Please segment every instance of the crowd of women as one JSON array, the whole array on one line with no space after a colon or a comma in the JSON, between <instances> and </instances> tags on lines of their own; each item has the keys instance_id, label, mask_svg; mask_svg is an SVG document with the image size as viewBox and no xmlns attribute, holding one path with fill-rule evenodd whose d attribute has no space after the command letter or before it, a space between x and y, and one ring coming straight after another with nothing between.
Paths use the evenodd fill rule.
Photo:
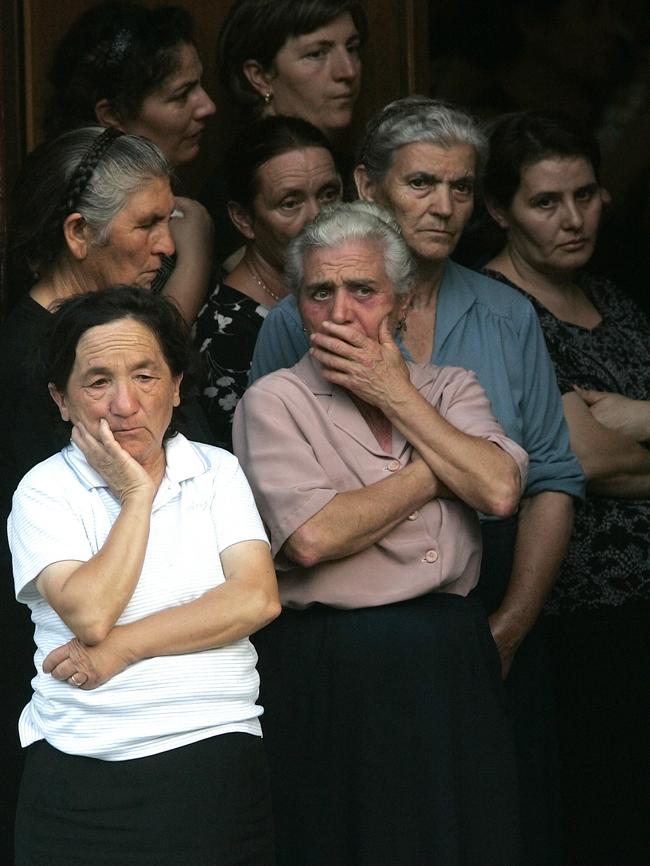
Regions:
<instances>
[{"instance_id":1,"label":"crowd of women","mask_svg":"<svg viewBox=\"0 0 650 866\"><path fill-rule=\"evenodd\" d=\"M235 0L222 28L217 53L222 82L242 108L243 126L197 200L177 195L173 168L195 159L214 104L204 88L189 15L179 8L104 1L77 20L55 53L47 141L27 157L15 190L9 253L9 314L0 327L0 504L8 541L2 545L2 616L9 642L3 801L15 828L15 862L21 866L272 866L547 866L645 863L650 554L650 324L621 290L588 270L608 194L601 184L598 145L570 117L551 110L518 111L482 126L463 109L424 97L398 98L370 119L355 154L346 139L359 89L367 20L360 0ZM451 259L478 199L502 241L469 270Z\"/></svg>"}]
</instances>

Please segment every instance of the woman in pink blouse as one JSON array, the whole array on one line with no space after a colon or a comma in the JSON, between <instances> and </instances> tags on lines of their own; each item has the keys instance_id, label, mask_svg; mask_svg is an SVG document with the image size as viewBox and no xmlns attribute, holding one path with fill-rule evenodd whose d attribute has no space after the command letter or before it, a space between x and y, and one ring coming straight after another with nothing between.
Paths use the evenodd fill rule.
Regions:
<instances>
[{"instance_id":1,"label":"woman in pink blouse","mask_svg":"<svg viewBox=\"0 0 650 866\"><path fill-rule=\"evenodd\" d=\"M514 764L502 699L498 657L483 610L471 595L480 566L480 533L475 510L505 516L516 510L528 466L524 451L504 435L474 374L465 370L404 363L391 335L405 315L415 267L391 217L374 205L359 203L327 209L290 245L286 280L296 296L313 348L295 367L262 378L246 393L236 413L233 440L272 538L284 611L276 625L261 632L257 645L262 673L266 741L271 764L279 864L362 866L444 863L448 866L518 863Z\"/></svg>"}]
</instances>

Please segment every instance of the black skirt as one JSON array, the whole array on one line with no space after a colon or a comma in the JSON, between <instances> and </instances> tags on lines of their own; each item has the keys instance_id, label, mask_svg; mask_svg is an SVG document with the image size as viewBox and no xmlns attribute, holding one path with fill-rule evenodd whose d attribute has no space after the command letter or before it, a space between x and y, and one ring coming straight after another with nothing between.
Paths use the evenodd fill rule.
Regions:
<instances>
[{"instance_id":1,"label":"black skirt","mask_svg":"<svg viewBox=\"0 0 650 866\"><path fill-rule=\"evenodd\" d=\"M496 651L480 601L439 593L396 604L356 610L339 610L316 604L305 611L285 610L277 621L253 637L259 655L265 743L270 761L278 862L281 866L494 866L518 865L516 774Z\"/></svg>"},{"instance_id":2,"label":"black skirt","mask_svg":"<svg viewBox=\"0 0 650 866\"><path fill-rule=\"evenodd\" d=\"M108 761L64 754L42 740L28 747L16 822L16 866L205 866L270 866L274 863L272 823L266 762L260 737L242 733L228 733L148 757L122 761Z\"/></svg>"}]
</instances>

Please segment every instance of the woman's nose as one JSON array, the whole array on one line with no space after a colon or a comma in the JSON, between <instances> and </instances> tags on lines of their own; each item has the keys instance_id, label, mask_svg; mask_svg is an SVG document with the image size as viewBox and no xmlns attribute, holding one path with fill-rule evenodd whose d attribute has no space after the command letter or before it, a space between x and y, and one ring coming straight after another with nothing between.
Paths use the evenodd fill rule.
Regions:
<instances>
[{"instance_id":1,"label":"woman's nose","mask_svg":"<svg viewBox=\"0 0 650 866\"><path fill-rule=\"evenodd\" d=\"M571 200L564 203L563 218L563 223L565 227L573 229L578 229L582 227L584 220L583 213L575 201Z\"/></svg>"},{"instance_id":2,"label":"woman's nose","mask_svg":"<svg viewBox=\"0 0 650 866\"><path fill-rule=\"evenodd\" d=\"M334 296L330 316L331 320L337 324L345 324L350 320L349 315L349 307L347 293L345 290L338 290Z\"/></svg>"},{"instance_id":3,"label":"woman's nose","mask_svg":"<svg viewBox=\"0 0 650 866\"><path fill-rule=\"evenodd\" d=\"M139 406L133 383L129 382L119 382L115 384L111 401L111 411L115 416L126 417L135 413Z\"/></svg>"},{"instance_id":4,"label":"woman's nose","mask_svg":"<svg viewBox=\"0 0 650 866\"><path fill-rule=\"evenodd\" d=\"M169 222L161 222L158 230L153 240L152 253L158 255L172 255L175 250L175 246L170 229Z\"/></svg>"},{"instance_id":5,"label":"woman's nose","mask_svg":"<svg viewBox=\"0 0 650 866\"><path fill-rule=\"evenodd\" d=\"M453 211L452 195L451 190L448 185L441 183L435 187L432 193L431 203L429 209L433 214L443 217L450 217Z\"/></svg>"},{"instance_id":6,"label":"woman's nose","mask_svg":"<svg viewBox=\"0 0 650 866\"><path fill-rule=\"evenodd\" d=\"M351 55L346 47L342 47L333 51L332 64L332 75L335 80L343 80L352 81L359 75L359 64L355 57Z\"/></svg>"},{"instance_id":7,"label":"woman's nose","mask_svg":"<svg viewBox=\"0 0 650 866\"><path fill-rule=\"evenodd\" d=\"M198 120L209 116L215 113L216 109L216 106L214 102L201 85L198 89L196 96L196 104L194 112L194 118Z\"/></svg>"}]
</instances>

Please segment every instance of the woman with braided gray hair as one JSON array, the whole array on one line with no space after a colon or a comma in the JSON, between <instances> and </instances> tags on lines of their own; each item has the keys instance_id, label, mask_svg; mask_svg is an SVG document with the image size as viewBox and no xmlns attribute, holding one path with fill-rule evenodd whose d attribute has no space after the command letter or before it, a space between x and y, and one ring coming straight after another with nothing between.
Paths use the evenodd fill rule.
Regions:
<instances>
[{"instance_id":1,"label":"woman with braided gray hair","mask_svg":"<svg viewBox=\"0 0 650 866\"><path fill-rule=\"evenodd\" d=\"M0 329L0 399L3 411L0 426L0 569L4 594L0 601L2 633L9 642L13 682L8 689L3 717L8 729L2 738L4 755L3 788L7 790L2 814L10 814L20 762L16 736L17 709L26 702L29 639L20 625L20 612L11 595L10 568L4 530L13 492L22 476L35 464L57 452L69 440L69 432L61 427L47 389L47 378L39 369L36 358L50 324L52 307L63 299L76 294L103 289L114 283L129 283L149 288L160 266L161 257L175 250L169 227L174 200L170 188L168 163L155 145L140 137L94 127L75 130L44 144L28 157L15 189L14 220L10 228L8 277L13 308ZM191 438L203 438L193 428Z\"/></svg>"}]
</instances>

